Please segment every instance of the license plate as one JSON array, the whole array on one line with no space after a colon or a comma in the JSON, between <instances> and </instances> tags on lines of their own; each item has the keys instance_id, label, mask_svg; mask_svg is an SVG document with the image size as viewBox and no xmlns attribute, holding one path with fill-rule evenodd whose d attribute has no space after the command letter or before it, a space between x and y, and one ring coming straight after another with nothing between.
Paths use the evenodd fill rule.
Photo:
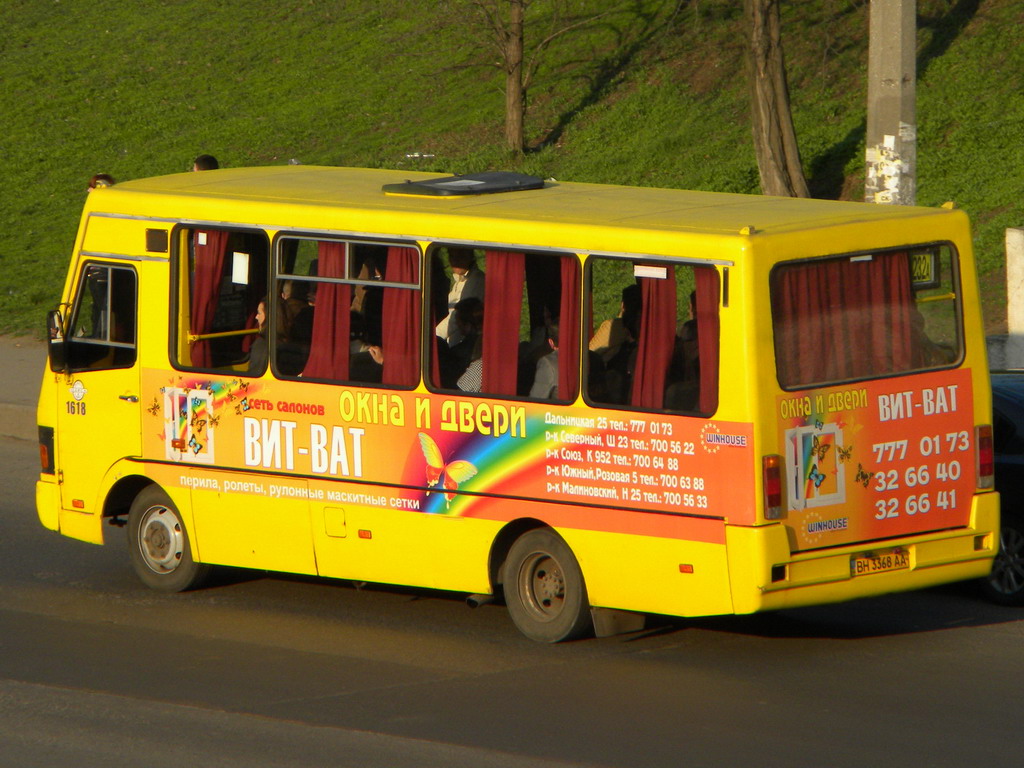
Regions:
<instances>
[{"instance_id":1,"label":"license plate","mask_svg":"<svg viewBox=\"0 0 1024 768\"><path fill-rule=\"evenodd\" d=\"M853 556L851 560L851 575L857 576L905 569L909 568L909 553L901 548L889 551L863 554Z\"/></svg>"}]
</instances>

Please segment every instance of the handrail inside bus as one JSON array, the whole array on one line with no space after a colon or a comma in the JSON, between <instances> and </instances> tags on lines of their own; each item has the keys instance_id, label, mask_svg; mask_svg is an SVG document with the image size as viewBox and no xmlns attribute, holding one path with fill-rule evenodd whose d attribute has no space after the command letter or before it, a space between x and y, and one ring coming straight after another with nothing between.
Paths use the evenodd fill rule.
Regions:
<instances>
[{"instance_id":1,"label":"handrail inside bus","mask_svg":"<svg viewBox=\"0 0 1024 768\"><path fill-rule=\"evenodd\" d=\"M256 334L260 332L258 328L244 329L203 334L196 334L189 332L187 337L189 345L198 341Z\"/></svg>"},{"instance_id":2,"label":"handrail inside bus","mask_svg":"<svg viewBox=\"0 0 1024 768\"><path fill-rule=\"evenodd\" d=\"M956 294L950 291L949 293L925 297L917 299L918 303L925 303L939 301L953 300L956 298Z\"/></svg>"}]
</instances>

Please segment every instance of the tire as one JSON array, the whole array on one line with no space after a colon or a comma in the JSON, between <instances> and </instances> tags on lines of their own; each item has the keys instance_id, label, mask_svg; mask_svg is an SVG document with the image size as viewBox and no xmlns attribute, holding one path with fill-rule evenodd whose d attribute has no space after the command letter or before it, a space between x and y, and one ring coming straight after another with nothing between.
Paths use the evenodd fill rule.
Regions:
<instances>
[{"instance_id":1,"label":"tire","mask_svg":"<svg viewBox=\"0 0 1024 768\"><path fill-rule=\"evenodd\" d=\"M542 528L529 531L516 540L510 549L503 570L503 580L505 599L510 616L517 627L528 638L542 642L553 643L580 637L593 629L587 594L582 572L568 545L551 529Z\"/></svg>"},{"instance_id":2,"label":"tire","mask_svg":"<svg viewBox=\"0 0 1024 768\"><path fill-rule=\"evenodd\" d=\"M149 486L136 497L130 509L127 531L129 552L133 569L142 582L152 589L165 592L179 592L199 587L209 576L212 570L211 566L195 562L192 557L189 536L182 517L166 493L157 486Z\"/></svg>"},{"instance_id":3,"label":"tire","mask_svg":"<svg viewBox=\"0 0 1024 768\"><path fill-rule=\"evenodd\" d=\"M1001 605L1014 606L1024 606L1024 521L1017 517L1005 516L1001 522L999 551L993 564L992 572L982 583L982 588L989 600Z\"/></svg>"}]
</instances>

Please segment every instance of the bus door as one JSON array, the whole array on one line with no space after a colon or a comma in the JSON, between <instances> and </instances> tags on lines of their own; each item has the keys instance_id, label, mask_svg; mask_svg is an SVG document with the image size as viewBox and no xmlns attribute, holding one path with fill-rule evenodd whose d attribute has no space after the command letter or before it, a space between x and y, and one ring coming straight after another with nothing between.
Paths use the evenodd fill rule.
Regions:
<instances>
[{"instance_id":1,"label":"bus door","mask_svg":"<svg viewBox=\"0 0 1024 768\"><path fill-rule=\"evenodd\" d=\"M136 272L132 267L100 262L86 262L81 270L70 316L67 320L62 348L65 370L57 401L57 455L62 509L98 514L102 502L98 496L101 485L110 467L121 458L141 455L139 392L140 382L136 339L138 297Z\"/></svg>"},{"instance_id":2,"label":"bus door","mask_svg":"<svg viewBox=\"0 0 1024 768\"><path fill-rule=\"evenodd\" d=\"M163 483L188 486L195 547L202 562L299 573L315 573L306 480L292 476L297 449L293 421L276 413L274 404L281 399L267 373L268 342L279 342L279 335L266 329L280 321L277 292L268 290L269 242L265 232L249 229L204 227L177 231L173 293L178 297L171 347L174 371L147 371L144 385L146 454L178 467Z\"/></svg>"}]
</instances>

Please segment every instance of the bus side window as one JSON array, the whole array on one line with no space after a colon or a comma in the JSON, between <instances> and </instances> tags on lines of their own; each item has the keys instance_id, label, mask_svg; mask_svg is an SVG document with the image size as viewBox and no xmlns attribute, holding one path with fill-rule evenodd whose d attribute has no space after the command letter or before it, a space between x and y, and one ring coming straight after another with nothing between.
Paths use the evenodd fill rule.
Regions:
<instances>
[{"instance_id":1,"label":"bus side window","mask_svg":"<svg viewBox=\"0 0 1024 768\"><path fill-rule=\"evenodd\" d=\"M258 306L267 296L268 247L266 237L262 232L212 229L193 229L182 232L184 242L178 255L178 313L177 363L183 367L247 375L260 375L262 370L250 370L249 353L257 334L261 333L256 320Z\"/></svg>"},{"instance_id":2,"label":"bus side window","mask_svg":"<svg viewBox=\"0 0 1024 768\"><path fill-rule=\"evenodd\" d=\"M587 398L595 404L709 415L717 409L719 342L719 279L716 269L709 267L598 258L590 262L590 316L593 321L588 347Z\"/></svg>"},{"instance_id":3,"label":"bus side window","mask_svg":"<svg viewBox=\"0 0 1024 768\"><path fill-rule=\"evenodd\" d=\"M501 251L480 252L454 246L435 249L431 254L431 323L433 327L430 382L435 388L470 394L479 392L490 395L564 401L572 401L578 390L580 292L579 261L574 255ZM439 298L447 291L447 304Z\"/></svg>"},{"instance_id":4,"label":"bus side window","mask_svg":"<svg viewBox=\"0 0 1024 768\"><path fill-rule=\"evenodd\" d=\"M136 359L137 292L135 271L130 268L90 263L84 270L79 285L69 333L67 340L68 362L71 371L76 371L132 367Z\"/></svg>"},{"instance_id":5,"label":"bus side window","mask_svg":"<svg viewBox=\"0 0 1024 768\"><path fill-rule=\"evenodd\" d=\"M411 388L419 382L420 307L419 274L420 251L408 246L284 237L280 242L273 341L276 373L280 376L363 385L378 385Z\"/></svg>"}]
</instances>

